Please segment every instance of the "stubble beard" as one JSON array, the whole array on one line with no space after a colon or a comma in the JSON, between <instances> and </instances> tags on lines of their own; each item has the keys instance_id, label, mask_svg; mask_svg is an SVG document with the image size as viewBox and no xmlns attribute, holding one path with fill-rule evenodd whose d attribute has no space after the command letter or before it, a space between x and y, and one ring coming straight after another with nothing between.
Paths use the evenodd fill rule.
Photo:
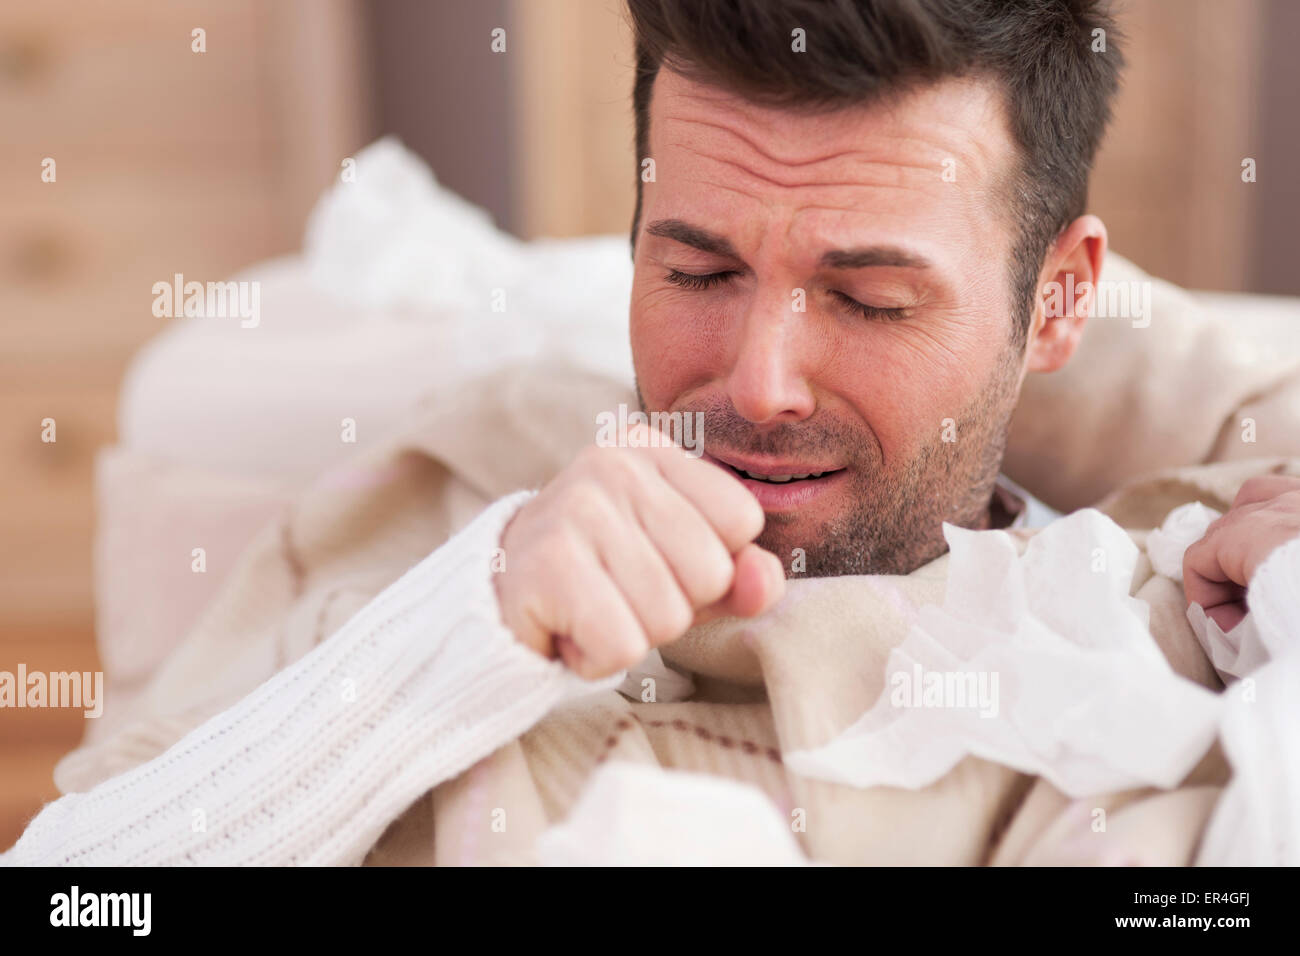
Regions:
<instances>
[{"instance_id":1,"label":"stubble beard","mask_svg":"<svg viewBox=\"0 0 1300 956\"><path fill-rule=\"evenodd\" d=\"M951 415L952 423L934 422L934 436L922 442L914 456L896 468L885 468L876 436L833 421L805 421L760 434L727 403L675 407L672 411L703 411L705 447L720 445L737 453L845 460L851 469L852 486L843 493L852 507L809 531L797 514L770 514L756 543L778 556L790 577L874 574L905 575L937 558L948 549L941 529L944 522L971 529L988 528L991 499L999 473L1018 390L1018 355L1010 349L966 407ZM647 410L638 385L637 394L643 412Z\"/></svg>"}]
</instances>

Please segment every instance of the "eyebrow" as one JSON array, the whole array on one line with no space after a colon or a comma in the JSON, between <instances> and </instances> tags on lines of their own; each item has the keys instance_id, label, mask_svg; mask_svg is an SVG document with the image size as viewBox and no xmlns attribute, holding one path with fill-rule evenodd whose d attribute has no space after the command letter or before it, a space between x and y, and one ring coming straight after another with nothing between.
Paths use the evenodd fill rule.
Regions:
<instances>
[{"instance_id":1,"label":"eyebrow","mask_svg":"<svg viewBox=\"0 0 1300 956\"><path fill-rule=\"evenodd\" d=\"M708 253L738 259L740 258L729 240L719 235L676 219L657 220L645 227L648 234L672 240Z\"/></svg>"},{"instance_id":2,"label":"eyebrow","mask_svg":"<svg viewBox=\"0 0 1300 956\"><path fill-rule=\"evenodd\" d=\"M842 250L832 250L824 253L821 259L821 265L826 268L839 269L854 269L881 266L922 269L930 268L931 264L927 259L895 246L873 246Z\"/></svg>"},{"instance_id":3,"label":"eyebrow","mask_svg":"<svg viewBox=\"0 0 1300 956\"><path fill-rule=\"evenodd\" d=\"M855 269L880 266L923 269L931 268L931 261L898 247L884 245L827 251L821 256L820 263L823 268L838 269ZM645 228L648 234L672 240L708 253L740 259L733 245L725 237L677 219L665 219L652 222Z\"/></svg>"}]
</instances>

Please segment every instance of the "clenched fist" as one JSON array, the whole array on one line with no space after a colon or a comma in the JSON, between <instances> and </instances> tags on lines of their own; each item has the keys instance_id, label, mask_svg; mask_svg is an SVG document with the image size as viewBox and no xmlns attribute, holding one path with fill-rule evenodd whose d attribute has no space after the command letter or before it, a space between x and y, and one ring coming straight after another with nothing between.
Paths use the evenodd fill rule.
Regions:
<instances>
[{"instance_id":1,"label":"clenched fist","mask_svg":"<svg viewBox=\"0 0 1300 956\"><path fill-rule=\"evenodd\" d=\"M1185 553L1183 569L1185 597L1188 603L1198 603L1225 633L1235 627L1247 614L1246 591L1255 571L1275 548L1300 535L1300 478L1281 476L1265 476L1248 480L1242 485L1229 511L1210 525L1201 539L1190 546Z\"/></svg>"},{"instance_id":2,"label":"clenched fist","mask_svg":"<svg viewBox=\"0 0 1300 956\"><path fill-rule=\"evenodd\" d=\"M504 623L522 643L549 658L559 655L572 670L588 680L606 676L638 663L650 649L678 638L696 622L719 616L755 616L773 605L784 592L784 572L778 558L753 543L764 527L764 511L742 484L723 470L676 447L589 447L514 516L501 538L509 569L494 577ZM628 444L650 445L648 428L646 433Z\"/></svg>"}]
</instances>

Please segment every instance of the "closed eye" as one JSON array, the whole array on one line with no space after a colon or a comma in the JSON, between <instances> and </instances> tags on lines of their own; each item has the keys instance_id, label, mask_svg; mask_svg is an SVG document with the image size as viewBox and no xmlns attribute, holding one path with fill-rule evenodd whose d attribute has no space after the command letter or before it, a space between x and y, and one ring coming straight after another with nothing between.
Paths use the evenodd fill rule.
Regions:
<instances>
[{"instance_id":1,"label":"closed eye","mask_svg":"<svg viewBox=\"0 0 1300 956\"><path fill-rule=\"evenodd\" d=\"M670 269L665 278L670 283L688 289L700 291L714 287L729 280L739 274L733 270L707 274L694 274ZM902 308L884 308L861 303L846 295L834 290L831 294L851 311L867 319L875 320L896 321L907 317L907 310Z\"/></svg>"},{"instance_id":2,"label":"closed eye","mask_svg":"<svg viewBox=\"0 0 1300 956\"><path fill-rule=\"evenodd\" d=\"M897 321L908 317L908 310L903 308L884 308L861 303L850 297L837 291L832 291L832 295L853 312L865 318L873 320Z\"/></svg>"},{"instance_id":3,"label":"closed eye","mask_svg":"<svg viewBox=\"0 0 1300 956\"><path fill-rule=\"evenodd\" d=\"M704 290L726 281L738 274L733 270L701 275L682 272L677 270L670 270L665 278L670 283L685 288L695 290Z\"/></svg>"}]
</instances>

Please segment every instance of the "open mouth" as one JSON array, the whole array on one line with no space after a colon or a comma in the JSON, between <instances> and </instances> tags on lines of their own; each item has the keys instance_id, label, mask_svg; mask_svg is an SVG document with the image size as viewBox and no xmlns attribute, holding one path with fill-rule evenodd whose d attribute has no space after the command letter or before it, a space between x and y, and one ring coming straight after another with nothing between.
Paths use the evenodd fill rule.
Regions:
<instances>
[{"instance_id":1,"label":"open mouth","mask_svg":"<svg viewBox=\"0 0 1300 956\"><path fill-rule=\"evenodd\" d=\"M827 466L828 463L790 460L767 463L753 460L746 461L740 456L735 456L730 460L706 452L704 457L742 479L773 485L784 485L819 482L846 470L842 467Z\"/></svg>"},{"instance_id":2,"label":"open mouth","mask_svg":"<svg viewBox=\"0 0 1300 956\"><path fill-rule=\"evenodd\" d=\"M778 484L816 480L834 474L844 469L835 469L819 472L814 472L803 474L763 474L742 469L723 463L728 468L740 477L767 483Z\"/></svg>"},{"instance_id":3,"label":"open mouth","mask_svg":"<svg viewBox=\"0 0 1300 956\"><path fill-rule=\"evenodd\" d=\"M703 457L720 468L733 474L755 497L768 515L783 514L795 514L811 507L825 495L830 495L846 480L847 468L824 461L799 460L795 458L762 460L756 457L746 457L728 454L729 461L705 450Z\"/></svg>"}]
</instances>

